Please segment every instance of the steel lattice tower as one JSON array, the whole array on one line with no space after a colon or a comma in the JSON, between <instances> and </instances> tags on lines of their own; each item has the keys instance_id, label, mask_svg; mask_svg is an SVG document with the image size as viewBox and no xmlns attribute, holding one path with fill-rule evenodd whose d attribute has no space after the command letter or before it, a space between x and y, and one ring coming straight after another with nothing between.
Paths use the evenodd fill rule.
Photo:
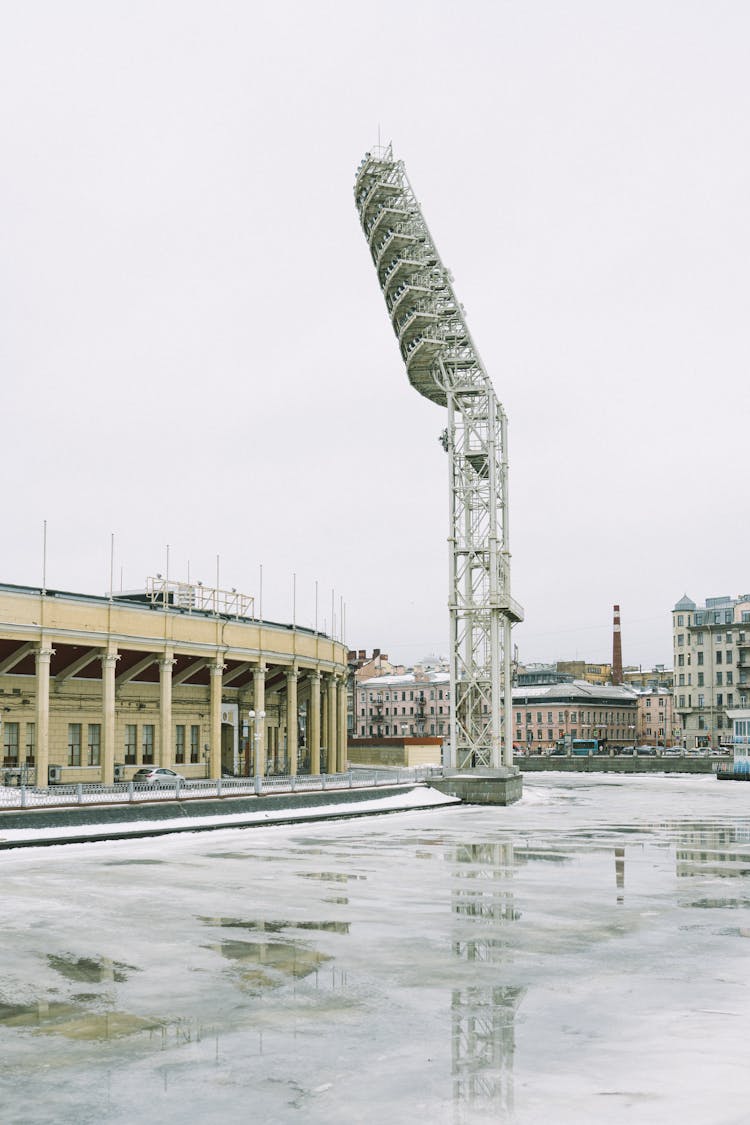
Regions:
<instances>
[{"instance_id":1,"label":"steel lattice tower","mask_svg":"<svg viewBox=\"0 0 750 1125\"><path fill-rule=\"evenodd\" d=\"M449 456L449 582L451 715L450 719L451 764L459 768L512 766L511 626L524 618L522 608L510 597L507 478L507 419L470 335L448 271L443 265L401 162L394 159L390 146L365 155L356 174L355 201L410 382L427 399L447 408L447 427L440 439Z\"/></svg>"}]
</instances>

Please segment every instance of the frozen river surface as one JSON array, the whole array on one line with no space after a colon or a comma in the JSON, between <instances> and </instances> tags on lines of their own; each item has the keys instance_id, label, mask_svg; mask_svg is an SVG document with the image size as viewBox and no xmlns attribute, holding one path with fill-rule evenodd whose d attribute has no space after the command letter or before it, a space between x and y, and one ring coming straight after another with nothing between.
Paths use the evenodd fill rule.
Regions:
<instances>
[{"instance_id":1,"label":"frozen river surface","mask_svg":"<svg viewBox=\"0 0 750 1125\"><path fill-rule=\"evenodd\" d=\"M354 820L3 853L2 976L0 980L0 1073L3 1123L344 1123L601 1123L744 1125L750 1118L747 1042L750 1028L750 787L705 777L626 777L543 774L525 778L525 799L509 809L459 806Z\"/></svg>"}]
</instances>

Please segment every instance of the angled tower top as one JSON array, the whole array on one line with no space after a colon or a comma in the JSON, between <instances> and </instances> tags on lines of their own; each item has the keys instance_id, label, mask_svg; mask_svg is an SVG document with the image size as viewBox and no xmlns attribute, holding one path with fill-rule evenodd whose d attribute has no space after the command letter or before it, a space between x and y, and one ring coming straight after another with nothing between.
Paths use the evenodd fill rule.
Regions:
<instances>
[{"instance_id":1,"label":"angled tower top","mask_svg":"<svg viewBox=\"0 0 750 1125\"><path fill-rule=\"evenodd\" d=\"M511 676L511 625L523 619L523 609L511 598L507 484L507 420L470 335L450 275L441 260L401 161L395 160L390 146L366 153L357 170L354 189L356 207L410 383L420 394L447 409L446 427L440 440L449 458L449 599L451 712L451 764L460 768L513 766Z\"/></svg>"}]
</instances>

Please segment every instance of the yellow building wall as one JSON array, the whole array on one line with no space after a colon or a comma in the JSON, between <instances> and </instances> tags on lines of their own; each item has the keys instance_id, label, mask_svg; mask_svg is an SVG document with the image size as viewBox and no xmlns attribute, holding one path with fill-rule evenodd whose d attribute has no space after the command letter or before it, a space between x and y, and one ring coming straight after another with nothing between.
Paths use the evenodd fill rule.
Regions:
<instances>
[{"instance_id":1,"label":"yellow building wall","mask_svg":"<svg viewBox=\"0 0 750 1125\"><path fill-rule=\"evenodd\" d=\"M411 768L432 765L440 766L442 763L442 751L440 746L431 745L427 746L413 745L408 745L407 765Z\"/></svg>"},{"instance_id":2,"label":"yellow building wall","mask_svg":"<svg viewBox=\"0 0 750 1125\"><path fill-rule=\"evenodd\" d=\"M87 646L104 652L117 650L164 656L192 657L220 663L238 662L267 669L266 678L295 667L301 672L322 673L343 679L347 673L347 649L339 641L290 628L178 611L129 606L117 602L74 595L42 596L35 592L20 593L0 588L0 642L7 645L12 642L56 649L55 645ZM166 763L160 757L160 683L132 680L118 685L115 695L115 764L124 764L126 725L137 724L137 763L125 766L126 781L142 763L142 725L154 726L153 765L169 765L187 777L206 777L204 749L211 735L210 687L206 685L175 684L171 693L171 748ZM63 782L101 781L102 766L86 766L88 724L101 724L103 749L103 686L100 671L97 678L71 677L58 684L53 673L50 677L48 763L61 766ZM36 724L36 675L18 675L12 670L0 674L0 702L3 724L19 723L18 764L26 760L28 726L33 724L38 748ZM267 743L279 744L278 728L285 724L285 695L267 688L265 699ZM222 702L239 704L240 714L253 705L253 683L237 688L230 684L222 687ZM81 723L81 766L69 766L69 727L71 723ZM186 726L185 763L174 762L175 726ZM190 726L199 726L199 762L190 762ZM310 693L300 684L300 703Z\"/></svg>"}]
</instances>

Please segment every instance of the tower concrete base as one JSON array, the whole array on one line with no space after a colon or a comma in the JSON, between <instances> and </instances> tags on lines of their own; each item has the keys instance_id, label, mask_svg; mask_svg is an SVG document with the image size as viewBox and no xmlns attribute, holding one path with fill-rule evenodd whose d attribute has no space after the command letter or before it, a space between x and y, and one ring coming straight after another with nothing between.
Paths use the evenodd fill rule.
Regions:
<instances>
[{"instance_id":1,"label":"tower concrete base","mask_svg":"<svg viewBox=\"0 0 750 1125\"><path fill-rule=\"evenodd\" d=\"M459 798L463 803L506 805L513 803L521 798L523 785L522 776L517 768L502 767L498 769L476 768L469 770L445 770L442 777L430 779L428 784L442 793Z\"/></svg>"}]
</instances>

